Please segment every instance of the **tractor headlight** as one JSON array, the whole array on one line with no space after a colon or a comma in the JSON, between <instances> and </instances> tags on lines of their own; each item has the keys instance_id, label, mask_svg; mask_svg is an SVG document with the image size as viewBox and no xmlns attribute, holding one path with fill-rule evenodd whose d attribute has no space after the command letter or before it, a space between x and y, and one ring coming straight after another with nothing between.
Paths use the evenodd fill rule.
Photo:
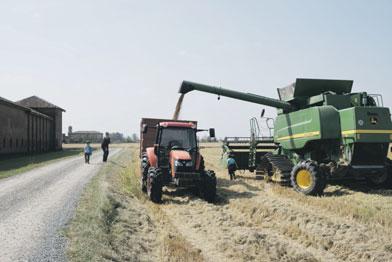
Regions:
<instances>
[{"instance_id":1,"label":"tractor headlight","mask_svg":"<svg viewBox=\"0 0 392 262\"><path fill-rule=\"evenodd\" d=\"M174 166L178 167L179 166L183 166L182 162L181 162L177 160L174 161Z\"/></svg>"},{"instance_id":2,"label":"tractor headlight","mask_svg":"<svg viewBox=\"0 0 392 262\"><path fill-rule=\"evenodd\" d=\"M175 160L174 162L174 166L179 167L192 167L193 165L192 161L187 161Z\"/></svg>"}]
</instances>

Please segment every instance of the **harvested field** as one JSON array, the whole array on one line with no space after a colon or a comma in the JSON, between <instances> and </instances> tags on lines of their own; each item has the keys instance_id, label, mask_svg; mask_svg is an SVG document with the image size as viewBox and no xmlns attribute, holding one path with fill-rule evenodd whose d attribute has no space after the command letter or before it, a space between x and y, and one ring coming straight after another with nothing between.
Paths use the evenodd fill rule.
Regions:
<instances>
[{"instance_id":1,"label":"harvested field","mask_svg":"<svg viewBox=\"0 0 392 262\"><path fill-rule=\"evenodd\" d=\"M293 192L290 188L283 188L263 181L255 180L252 175L238 172L239 180L230 181L221 162L221 150L218 144L207 144L203 149L207 168L216 170L218 178L218 198L216 204L210 204L183 190L166 189L162 204L158 205L149 202L139 190L137 148L133 147L126 150L132 157L126 168L127 172L122 172L105 180L111 191L110 196L119 203L118 216L111 225L110 236L113 249L117 259L125 261L311 261L392 261L392 190L372 190L361 185L347 186L335 185L327 187L324 197L306 197ZM139 247L140 253L136 253L132 256L123 256L133 247Z\"/></svg>"}]
</instances>

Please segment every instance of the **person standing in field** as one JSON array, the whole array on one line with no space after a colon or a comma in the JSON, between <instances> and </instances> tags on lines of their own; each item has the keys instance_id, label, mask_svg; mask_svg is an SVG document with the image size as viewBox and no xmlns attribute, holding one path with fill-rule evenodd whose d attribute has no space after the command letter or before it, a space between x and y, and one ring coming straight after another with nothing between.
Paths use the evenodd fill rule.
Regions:
<instances>
[{"instance_id":1,"label":"person standing in field","mask_svg":"<svg viewBox=\"0 0 392 262\"><path fill-rule=\"evenodd\" d=\"M91 148L90 143L88 140L84 149L85 158L85 162L86 164L90 164L90 158L92 154L92 146Z\"/></svg>"},{"instance_id":2,"label":"person standing in field","mask_svg":"<svg viewBox=\"0 0 392 262\"><path fill-rule=\"evenodd\" d=\"M238 166L234 158L234 155L232 154L230 154L227 160L227 165L228 171L230 178L230 180L234 180L236 179L235 172L236 171Z\"/></svg>"},{"instance_id":3,"label":"person standing in field","mask_svg":"<svg viewBox=\"0 0 392 262\"><path fill-rule=\"evenodd\" d=\"M103 162L107 162L107 161L109 154L109 149L110 139L109 134L110 133L106 132L105 136L102 142L101 147L103 151Z\"/></svg>"}]
</instances>

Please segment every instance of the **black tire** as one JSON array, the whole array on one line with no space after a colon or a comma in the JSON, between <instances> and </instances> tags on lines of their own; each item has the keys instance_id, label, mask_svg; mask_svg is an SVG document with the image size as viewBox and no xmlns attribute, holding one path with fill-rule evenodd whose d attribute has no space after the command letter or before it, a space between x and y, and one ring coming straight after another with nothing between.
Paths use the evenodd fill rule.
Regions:
<instances>
[{"instance_id":1,"label":"black tire","mask_svg":"<svg viewBox=\"0 0 392 262\"><path fill-rule=\"evenodd\" d=\"M216 177L214 171L210 170L209 170L202 173L201 174L201 179L199 187L199 193L200 197L210 203L214 203L215 202L216 194Z\"/></svg>"},{"instance_id":2,"label":"black tire","mask_svg":"<svg viewBox=\"0 0 392 262\"><path fill-rule=\"evenodd\" d=\"M391 178L389 173L387 172L383 172L385 173L374 175L368 176L366 177L366 181L368 186L374 189L385 189L390 188L390 182Z\"/></svg>"},{"instance_id":3,"label":"black tire","mask_svg":"<svg viewBox=\"0 0 392 262\"><path fill-rule=\"evenodd\" d=\"M141 188L142 192L147 193L147 182L142 176L141 179L141 183L140 181L141 185Z\"/></svg>"},{"instance_id":4,"label":"black tire","mask_svg":"<svg viewBox=\"0 0 392 262\"><path fill-rule=\"evenodd\" d=\"M140 180L141 188L142 192L148 193L147 192L147 177L148 171L150 167L150 165L148 161L147 154L143 152L141 160L141 166L140 164L141 170Z\"/></svg>"},{"instance_id":5,"label":"black tire","mask_svg":"<svg viewBox=\"0 0 392 262\"><path fill-rule=\"evenodd\" d=\"M161 180L160 173L159 169L152 167L150 167L148 171L147 178L147 192L148 196L152 202L156 203L160 203L162 199L162 185Z\"/></svg>"},{"instance_id":6,"label":"black tire","mask_svg":"<svg viewBox=\"0 0 392 262\"><path fill-rule=\"evenodd\" d=\"M322 195L325 188L327 184L326 177L324 173L318 166L315 162L311 161L302 161L296 165L293 169L291 173L291 184L294 190L305 195L319 196Z\"/></svg>"},{"instance_id":7,"label":"black tire","mask_svg":"<svg viewBox=\"0 0 392 262\"><path fill-rule=\"evenodd\" d=\"M367 184L371 187L377 189L392 189L392 161L388 159L386 161L386 168L385 172L379 175L373 175L366 177Z\"/></svg>"},{"instance_id":8,"label":"black tire","mask_svg":"<svg viewBox=\"0 0 392 262\"><path fill-rule=\"evenodd\" d=\"M199 166L199 170L200 172L204 172L205 170L205 162L203 156L201 156L200 165Z\"/></svg>"},{"instance_id":9,"label":"black tire","mask_svg":"<svg viewBox=\"0 0 392 262\"><path fill-rule=\"evenodd\" d=\"M385 187L388 189L392 189L392 159L391 161L388 157L386 160L386 168L388 176L388 180L386 182Z\"/></svg>"}]
</instances>

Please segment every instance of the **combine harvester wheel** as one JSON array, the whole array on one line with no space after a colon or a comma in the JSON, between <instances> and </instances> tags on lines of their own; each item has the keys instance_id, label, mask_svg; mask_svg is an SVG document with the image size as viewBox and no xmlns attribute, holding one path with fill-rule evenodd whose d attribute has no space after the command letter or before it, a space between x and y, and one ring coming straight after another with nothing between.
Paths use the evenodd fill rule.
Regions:
<instances>
[{"instance_id":1,"label":"combine harvester wheel","mask_svg":"<svg viewBox=\"0 0 392 262\"><path fill-rule=\"evenodd\" d=\"M387 159L386 162L386 168L385 172L379 175L375 175L369 176L366 178L367 184L373 188L380 189L392 189L392 161L389 159Z\"/></svg>"},{"instance_id":2,"label":"combine harvester wheel","mask_svg":"<svg viewBox=\"0 0 392 262\"><path fill-rule=\"evenodd\" d=\"M326 178L323 172L319 168L317 164L312 161L303 161L296 165L293 169L291 173L291 184L296 192L302 193L306 195L311 195L318 196L322 194L326 186Z\"/></svg>"}]
</instances>

